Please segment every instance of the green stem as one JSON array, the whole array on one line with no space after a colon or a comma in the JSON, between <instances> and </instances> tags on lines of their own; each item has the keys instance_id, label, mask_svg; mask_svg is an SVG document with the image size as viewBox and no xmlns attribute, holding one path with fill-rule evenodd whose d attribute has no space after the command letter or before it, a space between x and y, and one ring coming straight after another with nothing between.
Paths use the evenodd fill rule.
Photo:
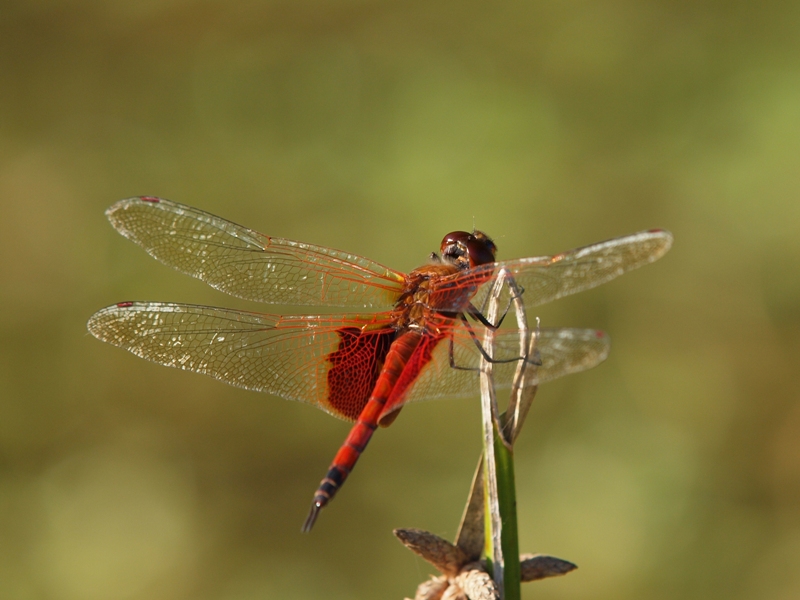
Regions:
<instances>
[{"instance_id":1,"label":"green stem","mask_svg":"<svg viewBox=\"0 0 800 600\"><path fill-rule=\"evenodd\" d=\"M521 577L519 555L519 549L513 452L503 443L495 428L494 433L494 452L496 469L497 495L501 526L500 541L503 559L503 600L519 600L521 596ZM487 471L490 461L484 459L484 499L485 505L484 516L485 524L484 528L485 534L484 555L489 573L494 577L493 559L494 553L492 530L491 508L489 504L490 493L486 486L491 479Z\"/></svg>"},{"instance_id":2,"label":"green stem","mask_svg":"<svg viewBox=\"0 0 800 600\"><path fill-rule=\"evenodd\" d=\"M502 526L501 539L504 561L504 600L521 600L521 579L517 516L513 452L507 448L495 431L495 441L494 445L497 470L498 494Z\"/></svg>"}]
</instances>

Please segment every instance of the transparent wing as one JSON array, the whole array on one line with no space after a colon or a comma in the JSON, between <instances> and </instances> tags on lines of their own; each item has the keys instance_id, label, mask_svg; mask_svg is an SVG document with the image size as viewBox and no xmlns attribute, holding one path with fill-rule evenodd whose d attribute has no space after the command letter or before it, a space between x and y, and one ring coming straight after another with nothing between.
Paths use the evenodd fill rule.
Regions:
<instances>
[{"instance_id":1,"label":"transparent wing","mask_svg":"<svg viewBox=\"0 0 800 600\"><path fill-rule=\"evenodd\" d=\"M197 209L167 200L150 197L136 197L119 201L106 211L109 221L123 235L142 247L155 258L224 292L244 299L276 304L382 308L392 307L404 283L404 275L362 257L322 247L264 235Z\"/></svg>"},{"instance_id":2,"label":"transparent wing","mask_svg":"<svg viewBox=\"0 0 800 600\"><path fill-rule=\"evenodd\" d=\"M433 303L438 308L452 308L458 310L459 306L447 306L449 298L464 298L456 290L469 288L475 291L471 302L482 311L491 292L492 277L501 268L506 269L523 290L522 298L526 307L534 307L568 295L593 288L609 281L627 272L657 260L668 251L672 243L672 234L663 230L650 230L601 242L552 256L517 259L483 266L441 281L436 287Z\"/></svg>"},{"instance_id":3,"label":"transparent wing","mask_svg":"<svg viewBox=\"0 0 800 600\"><path fill-rule=\"evenodd\" d=\"M204 374L234 386L268 393L288 399L312 404L339 418L352 421L359 415L371 392L395 334L389 312L370 315L279 316L203 306L169 303L125 302L102 309L89 318L88 329L95 337L158 364ZM429 361L425 363L403 402L458 396L476 396L479 392L480 351L461 322L457 320L452 329L452 358L458 369L451 368L451 346L448 337L436 344ZM539 383L596 366L606 358L609 348L608 337L600 331L575 329L542 329L538 343L542 364L538 369L538 379L529 382ZM511 386L518 358L519 339L516 331L501 331L496 337L495 358L509 362L495 364L495 386L502 388Z\"/></svg>"},{"instance_id":4,"label":"transparent wing","mask_svg":"<svg viewBox=\"0 0 800 600\"><path fill-rule=\"evenodd\" d=\"M479 395L479 373L481 354L474 339L470 337L463 326L456 324L453 333L452 356L453 362L458 368L451 367L451 352L449 339L442 340L432 352L430 364L424 369L402 403L426 400L435 398L475 396ZM542 365L537 368L537 377L527 380L527 385L535 385L595 367L607 358L610 348L610 338L602 331L587 329L555 328L542 328L537 345ZM512 330L502 330L497 333L495 343L493 373L495 387L499 389L511 388L519 358L519 332Z\"/></svg>"},{"instance_id":5,"label":"transparent wing","mask_svg":"<svg viewBox=\"0 0 800 600\"><path fill-rule=\"evenodd\" d=\"M90 318L87 328L96 338L127 350L138 356L162 365L205 374L234 386L270 393L288 399L312 404L339 418L354 420L366 403L389 345L395 337L385 314L334 316L278 316L203 306L169 303L127 302L101 309Z\"/></svg>"}]
</instances>

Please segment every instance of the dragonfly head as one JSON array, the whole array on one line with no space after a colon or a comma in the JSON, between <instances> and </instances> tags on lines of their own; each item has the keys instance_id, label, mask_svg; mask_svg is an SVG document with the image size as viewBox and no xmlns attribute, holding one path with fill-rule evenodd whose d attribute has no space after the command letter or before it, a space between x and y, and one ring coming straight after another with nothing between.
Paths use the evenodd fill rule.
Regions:
<instances>
[{"instance_id":1,"label":"dragonfly head","mask_svg":"<svg viewBox=\"0 0 800 600\"><path fill-rule=\"evenodd\" d=\"M464 270L495 261L496 247L494 243L487 235L482 232L476 230L472 233L461 231L451 232L444 237L441 244L442 262L453 264Z\"/></svg>"}]
</instances>

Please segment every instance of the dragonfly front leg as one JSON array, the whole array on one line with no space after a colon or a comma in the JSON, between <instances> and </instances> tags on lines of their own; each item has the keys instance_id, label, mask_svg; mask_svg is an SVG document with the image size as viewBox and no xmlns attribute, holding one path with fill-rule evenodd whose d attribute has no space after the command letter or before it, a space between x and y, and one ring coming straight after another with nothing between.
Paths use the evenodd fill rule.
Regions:
<instances>
[{"instance_id":1,"label":"dragonfly front leg","mask_svg":"<svg viewBox=\"0 0 800 600\"><path fill-rule=\"evenodd\" d=\"M522 296L524 292L524 288L520 286L511 278L505 278L503 284L509 287L511 295L505 308L499 320L493 324L483 315L483 312L476 307L470 302L467 308L467 313L483 325L491 330L495 330L500 327L506 316L510 310L513 303Z\"/></svg>"}]
</instances>

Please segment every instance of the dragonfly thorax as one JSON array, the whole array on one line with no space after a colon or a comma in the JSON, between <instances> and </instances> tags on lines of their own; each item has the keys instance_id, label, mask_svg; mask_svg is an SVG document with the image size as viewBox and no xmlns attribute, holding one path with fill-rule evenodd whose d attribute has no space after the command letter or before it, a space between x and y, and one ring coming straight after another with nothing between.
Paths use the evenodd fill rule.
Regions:
<instances>
[{"instance_id":1,"label":"dragonfly thorax","mask_svg":"<svg viewBox=\"0 0 800 600\"><path fill-rule=\"evenodd\" d=\"M451 232L444 237L441 244L441 257L432 253L432 263L415 269L407 276L403 290L395 306L395 326L397 330L415 330L424 331L432 327L436 329L438 324L453 318L468 304L471 295L475 292L474 284L467 286L450 285L444 294L437 284L448 277L452 281L452 277L478 266L493 263L495 259L496 247L492 240L484 233L476 230L472 233L461 231Z\"/></svg>"},{"instance_id":2,"label":"dragonfly thorax","mask_svg":"<svg viewBox=\"0 0 800 600\"><path fill-rule=\"evenodd\" d=\"M409 329L424 330L427 324L436 312L431 301L431 295L436 283L443 278L457 274L460 270L457 266L440 262L422 266L410 272L406 279L405 286L395 306L395 328L400 331Z\"/></svg>"}]
</instances>

